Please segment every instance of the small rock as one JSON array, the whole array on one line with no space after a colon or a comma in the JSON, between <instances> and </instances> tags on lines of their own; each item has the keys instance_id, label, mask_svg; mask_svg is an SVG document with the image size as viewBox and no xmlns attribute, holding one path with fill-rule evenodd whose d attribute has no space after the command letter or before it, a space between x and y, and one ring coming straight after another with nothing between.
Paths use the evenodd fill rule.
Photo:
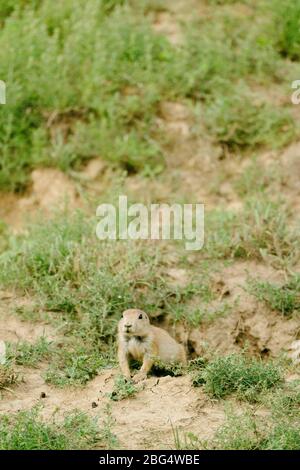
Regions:
<instances>
[{"instance_id":1,"label":"small rock","mask_svg":"<svg viewBox=\"0 0 300 470\"><path fill-rule=\"evenodd\" d=\"M40 397L41 399L42 397L42 399L47 397L46 393L45 392L41 392Z\"/></svg>"},{"instance_id":2,"label":"small rock","mask_svg":"<svg viewBox=\"0 0 300 470\"><path fill-rule=\"evenodd\" d=\"M98 404L96 402L92 402L92 408L94 408L98 407Z\"/></svg>"}]
</instances>

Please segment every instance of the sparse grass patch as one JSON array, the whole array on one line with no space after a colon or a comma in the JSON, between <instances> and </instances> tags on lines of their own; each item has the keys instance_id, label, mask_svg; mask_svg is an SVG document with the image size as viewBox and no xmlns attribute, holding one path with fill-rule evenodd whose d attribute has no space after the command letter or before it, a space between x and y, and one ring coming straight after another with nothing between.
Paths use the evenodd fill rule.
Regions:
<instances>
[{"instance_id":1,"label":"sparse grass patch","mask_svg":"<svg viewBox=\"0 0 300 470\"><path fill-rule=\"evenodd\" d=\"M116 327L122 311L132 305L136 305L149 313L161 311L163 315L171 313L176 306L185 302L198 292L196 287L176 287L169 285L162 275L163 263L163 254L158 246L139 244L121 241L109 242L100 242L94 234L97 221L81 213L69 215L63 213L38 225L31 225L27 234L12 236L9 249L0 256L0 276L2 285L14 287L23 293L33 296L38 305L37 309L46 311L48 321L59 327L62 334L61 346L54 348L46 375L46 380L60 386L71 384L82 384L96 375L101 368L114 364L115 360L114 344ZM42 352L38 349L34 353Z\"/></svg>"},{"instance_id":2,"label":"sparse grass patch","mask_svg":"<svg viewBox=\"0 0 300 470\"><path fill-rule=\"evenodd\" d=\"M215 313L210 312L208 305L214 300L216 296L211 286L211 280L203 271L200 276L196 272L192 283L188 284L183 290L181 295L182 301L175 304L170 312L172 319L176 322L185 322L190 325L199 325L204 319L207 320L211 313L213 317ZM197 300L197 308L189 304L189 300L193 305L193 300L194 296L202 301Z\"/></svg>"},{"instance_id":3,"label":"sparse grass patch","mask_svg":"<svg viewBox=\"0 0 300 470\"><path fill-rule=\"evenodd\" d=\"M249 281L249 292L254 295L261 301L265 302L272 310L280 312L283 316L290 316L295 312L300 310L300 276L296 274L290 277L289 281L282 285L276 285L266 281L258 281L253 279Z\"/></svg>"},{"instance_id":4,"label":"sparse grass patch","mask_svg":"<svg viewBox=\"0 0 300 470\"><path fill-rule=\"evenodd\" d=\"M229 450L299 450L300 446L300 438L299 415L297 419L280 419L275 420L268 416L263 417L254 415L254 413L248 412L238 414L230 412L227 417L227 422L218 430L214 438L209 442L204 443L206 448Z\"/></svg>"},{"instance_id":5,"label":"sparse grass patch","mask_svg":"<svg viewBox=\"0 0 300 470\"><path fill-rule=\"evenodd\" d=\"M117 436L113 433L113 428L115 421L112 415L110 403L107 403L103 411L104 416L103 425L100 431L100 435L101 441L103 444L103 448L108 449L113 449L120 445L119 444Z\"/></svg>"},{"instance_id":6,"label":"sparse grass patch","mask_svg":"<svg viewBox=\"0 0 300 470\"><path fill-rule=\"evenodd\" d=\"M280 204L266 200L251 198L245 202L243 210L236 212L217 210L207 214L206 227L206 243L204 247L204 252L211 257L228 258L238 258L263 259L267 256L271 257L279 264L290 262L291 263L296 260L299 252L299 244L297 235L295 231L289 229L287 209Z\"/></svg>"},{"instance_id":7,"label":"sparse grass patch","mask_svg":"<svg viewBox=\"0 0 300 470\"><path fill-rule=\"evenodd\" d=\"M232 404L226 408L226 418L224 423L217 431L212 439L208 440L203 440L192 433L181 434L178 430L174 433L175 447L178 449L207 449L230 450L299 450L300 444L299 388L290 386L286 386L278 389L270 389L263 397L262 403L267 407L262 413L249 409L239 412L234 411Z\"/></svg>"},{"instance_id":8,"label":"sparse grass patch","mask_svg":"<svg viewBox=\"0 0 300 470\"><path fill-rule=\"evenodd\" d=\"M268 436L265 444L263 449L270 450L300 450L300 421L295 423L291 422L282 422L275 424L272 430Z\"/></svg>"},{"instance_id":9,"label":"sparse grass patch","mask_svg":"<svg viewBox=\"0 0 300 470\"><path fill-rule=\"evenodd\" d=\"M160 172L164 164L160 138L153 125L158 101L169 80L165 71L172 59L173 51L167 40L153 33L147 21L120 1L110 0L67 2L54 6L53 2L46 0L36 8L28 6L22 10L22 14L13 13L4 23L0 37L1 50L0 59L2 79L9 82L9 99L5 107L1 108L0 122L2 130L0 138L1 159L0 172L0 188L20 190L27 184L29 171L40 165L57 166L66 171L79 166L89 158L99 154L104 158L133 172L149 168ZM11 44L17 45L18 53L12 62ZM26 31L23 41L18 41L22 31Z\"/></svg>"},{"instance_id":10,"label":"sparse grass patch","mask_svg":"<svg viewBox=\"0 0 300 470\"><path fill-rule=\"evenodd\" d=\"M218 430L214 438L209 442L205 442L205 447L209 448L227 450L257 450L261 449L265 438L263 431L263 428L261 420L256 420L252 412L246 412L239 415L230 411L227 416L227 419L223 426Z\"/></svg>"},{"instance_id":11,"label":"sparse grass patch","mask_svg":"<svg viewBox=\"0 0 300 470\"><path fill-rule=\"evenodd\" d=\"M202 443L200 439L193 433L191 432L183 433L177 428L172 428L173 432L175 448L177 450L192 450L196 449L198 450L202 448Z\"/></svg>"},{"instance_id":12,"label":"sparse grass patch","mask_svg":"<svg viewBox=\"0 0 300 470\"><path fill-rule=\"evenodd\" d=\"M113 392L109 393L109 398L114 401L119 401L124 399L133 397L137 392L138 391L136 387L132 381L131 380L127 380L124 376L117 376L115 379Z\"/></svg>"},{"instance_id":13,"label":"sparse grass patch","mask_svg":"<svg viewBox=\"0 0 300 470\"><path fill-rule=\"evenodd\" d=\"M18 378L18 376L11 365L9 364L0 364L0 392L2 388L3 389L4 389L17 382Z\"/></svg>"},{"instance_id":14,"label":"sparse grass patch","mask_svg":"<svg viewBox=\"0 0 300 470\"><path fill-rule=\"evenodd\" d=\"M82 412L75 411L67 415L62 423L58 423L54 418L51 422L46 422L40 416L38 407L28 411L22 411L14 415L0 415L0 450L57 450L86 449L91 448L99 438L99 432L96 423Z\"/></svg>"},{"instance_id":15,"label":"sparse grass patch","mask_svg":"<svg viewBox=\"0 0 300 470\"><path fill-rule=\"evenodd\" d=\"M280 367L271 362L265 362L252 358L248 358L243 355L233 354L223 357L218 357L209 362L203 371L200 372L199 376L194 379L194 386L202 385L204 383L205 391L211 396L217 398L224 398L232 394L237 394L238 398L252 402L256 402L260 393L276 386L280 385L283 379Z\"/></svg>"},{"instance_id":16,"label":"sparse grass patch","mask_svg":"<svg viewBox=\"0 0 300 470\"><path fill-rule=\"evenodd\" d=\"M207 0L207 3L211 5L231 5L237 3L245 3L245 0L244 1L242 0Z\"/></svg>"},{"instance_id":17,"label":"sparse grass patch","mask_svg":"<svg viewBox=\"0 0 300 470\"><path fill-rule=\"evenodd\" d=\"M263 193L271 193L272 189L276 183L280 183L282 181L282 177L280 173L280 169L275 166L270 167L266 168L255 159L245 168L245 170L235 180L233 184L234 188L239 196L242 197L256 196L257 197Z\"/></svg>"},{"instance_id":18,"label":"sparse grass patch","mask_svg":"<svg viewBox=\"0 0 300 470\"><path fill-rule=\"evenodd\" d=\"M8 245L8 232L9 232L7 224L5 224L0 218L0 253L1 253L7 249Z\"/></svg>"},{"instance_id":19,"label":"sparse grass patch","mask_svg":"<svg viewBox=\"0 0 300 470\"><path fill-rule=\"evenodd\" d=\"M232 92L218 95L212 100L206 112L206 120L208 127L218 142L231 150L239 150L245 148L254 148L260 146L279 147L292 140L294 133L294 123L292 118L288 111L282 108L275 108L274 105L269 105L265 103L256 103L251 94L235 88Z\"/></svg>"},{"instance_id":20,"label":"sparse grass patch","mask_svg":"<svg viewBox=\"0 0 300 470\"><path fill-rule=\"evenodd\" d=\"M113 362L112 358L105 355L90 344L84 345L84 341L78 339L77 342L73 340L74 346L66 344L63 348L60 348L52 358L44 375L45 381L54 385L61 387L72 385L83 385L96 376L100 370L106 366L109 361Z\"/></svg>"},{"instance_id":21,"label":"sparse grass patch","mask_svg":"<svg viewBox=\"0 0 300 470\"><path fill-rule=\"evenodd\" d=\"M52 347L52 343L42 336L36 342L32 344L26 341L21 341L15 344L11 343L8 344L7 353L7 360L12 361L18 365L22 365L34 367L41 361L49 358L53 351Z\"/></svg>"}]
</instances>

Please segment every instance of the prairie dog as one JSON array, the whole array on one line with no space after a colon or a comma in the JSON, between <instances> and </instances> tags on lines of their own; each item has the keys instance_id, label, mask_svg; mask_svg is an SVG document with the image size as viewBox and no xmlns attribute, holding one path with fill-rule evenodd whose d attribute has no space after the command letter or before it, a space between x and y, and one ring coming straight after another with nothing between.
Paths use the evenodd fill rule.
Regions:
<instances>
[{"instance_id":1,"label":"prairie dog","mask_svg":"<svg viewBox=\"0 0 300 470\"><path fill-rule=\"evenodd\" d=\"M156 357L164 362L175 362L186 363L186 355L183 346L177 343L165 330L151 325L148 315L141 310L135 309L130 309L123 312L123 316L119 322L118 329L118 358L120 367L122 372L127 378L131 377L129 362L131 358L137 360L142 361L142 366L140 370L134 377L134 381L138 381L146 378Z\"/></svg>"}]
</instances>

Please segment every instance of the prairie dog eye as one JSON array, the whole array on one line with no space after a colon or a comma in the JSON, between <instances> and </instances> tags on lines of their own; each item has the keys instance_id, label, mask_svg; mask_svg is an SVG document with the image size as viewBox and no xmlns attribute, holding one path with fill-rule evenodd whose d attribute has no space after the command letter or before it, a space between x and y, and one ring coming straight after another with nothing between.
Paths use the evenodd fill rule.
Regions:
<instances>
[{"instance_id":1,"label":"prairie dog eye","mask_svg":"<svg viewBox=\"0 0 300 470\"><path fill-rule=\"evenodd\" d=\"M143 315L141 313L138 318L141 319L143 319Z\"/></svg>"}]
</instances>

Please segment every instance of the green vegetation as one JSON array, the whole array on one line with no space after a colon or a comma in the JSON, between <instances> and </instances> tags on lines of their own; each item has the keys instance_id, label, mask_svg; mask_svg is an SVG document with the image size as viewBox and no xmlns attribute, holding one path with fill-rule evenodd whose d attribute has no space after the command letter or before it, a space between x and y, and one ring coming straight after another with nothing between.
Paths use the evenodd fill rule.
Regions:
<instances>
[{"instance_id":1,"label":"green vegetation","mask_svg":"<svg viewBox=\"0 0 300 470\"><path fill-rule=\"evenodd\" d=\"M204 248L210 257L229 258L247 258L263 260L267 255L281 263L291 262L295 261L299 253L298 238L296 232L290 229L288 221L288 215L285 207L277 202L269 201L262 198L252 198L245 201L243 210L232 212L220 210L216 210L209 213L207 217L207 242Z\"/></svg>"},{"instance_id":2,"label":"green vegetation","mask_svg":"<svg viewBox=\"0 0 300 470\"><path fill-rule=\"evenodd\" d=\"M192 433L182 433L177 429L174 433L175 448L180 449L210 449L233 450L299 450L300 444L300 423L299 406L300 400L298 387L293 384L284 388L271 390L261 398L267 409L262 415L259 411L249 410L239 413L233 411L233 404L227 407L225 422L217 431L212 439L204 441Z\"/></svg>"},{"instance_id":3,"label":"green vegetation","mask_svg":"<svg viewBox=\"0 0 300 470\"><path fill-rule=\"evenodd\" d=\"M225 423L208 442L191 432L183 435L180 429L173 429L177 449L300 449L299 386L285 383L287 372L299 374L299 366L290 363L286 369L278 359L250 358L250 351L224 355L211 349L209 335L230 335L241 318L247 339L247 318L256 313L243 297L245 291L256 297L276 320L276 327L297 320L300 308L299 231L295 217L299 202L296 160L299 147L283 148L300 140L297 108L290 103L291 82L300 78L300 1L207 0L199 7L186 2L154 0L43 0L2 0L0 7L0 78L7 84L7 104L0 107L0 305L20 321L51 324L58 335L52 341L45 337L7 344L7 362L0 366L0 395L14 397L14 387L32 366L52 387L84 387L101 372L116 367L116 329L122 310L136 306L146 311L156 324L171 325L184 342L190 357L202 354L184 367L157 362L151 370L156 377L189 375L195 388L191 394L205 395L207 402L227 409ZM179 242L129 241L99 241L96 236L95 207L102 202L115 202L119 194L128 194L130 202L205 202L205 245L200 252L186 252ZM44 419L38 408L0 417L0 449L79 449L97 447L114 448L120 445L113 431L115 409L121 400L143 393L140 387L118 375L104 411L102 428L84 414L76 411L62 419ZM27 216L27 194L31 211L39 205L38 196L31 191L30 172L39 167L56 167L75 180L80 210L64 209L36 215L27 224L10 227L23 210ZM103 172L93 182L82 169L93 158L105 161ZM268 281L268 270L278 271L287 280L277 285ZM243 271L249 273L248 281L238 278ZM262 274L262 280L256 277L256 266Z\"/></svg>"},{"instance_id":4,"label":"green vegetation","mask_svg":"<svg viewBox=\"0 0 300 470\"><path fill-rule=\"evenodd\" d=\"M1 415L0 420L0 450L59 450L82 449L92 448L99 438L99 432L96 423L86 415L78 411L75 411L66 416L62 423L58 423L54 418L50 423L45 421L41 418L39 408L36 407L29 411L22 411L14 415Z\"/></svg>"},{"instance_id":5,"label":"green vegetation","mask_svg":"<svg viewBox=\"0 0 300 470\"><path fill-rule=\"evenodd\" d=\"M12 343L8 344L7 353L7 361L14 361L16 364L34 367L41 361L45 359L49 359L52 351L52 344L44 337L42 337L32 344L26 341L22 341L15 344Z\"/></svg>"},{"instance_id":6,"label":"green vegetation","mask_svg":"<svg viewBox=\"0 0 300 470\"><path fill-rule=\"evenodd\" d=\"M277 46L279 51L284 57L288 57L293 60L300 60L300 3L296 0L286 0L283 4L280 0L276 0L273 5L277 40Z\"/></svg>"},{"instance_id":7,"label":"green vegetation","mask_svg":"<svg viewBox=\"0 0 300 470\"><path fill-rule=\"evenodd\" d=\"M83 384L95 376L101 368L115 363L115 352L114 345L116 326L122 311L130 305L138 305L150 314L159 310L165 314L171 313L176 306L185 302L202 289L201 283L193 287L181 288L170 285L161 275L160 263L163 258L163 254L158 247L146 247L123 241L112 243L99 241L94 234L96 221L79 212L72 215L58 214L56 218L35 225L31 225L27 234L10 238L10 248L0 256L0 283L9 287L17 286L18 292L29 293L34 297L36 304L26 315L29 320L31 315L37 321L37 311L42 311L47 320L60 327L64 337L59 347L52 346L43 341L34 345L19 345L14 354L18 363L33 365L39 360L48 355L49 365L45 377L48 382L61 386L71 384Z\"/></svg>"},{"instance_id":8,"label":"green vegetation","mask_svg":"<svg viewBox=\"0 0 300 470\"><path fill-rule=\"evenodd\" d=\"M124 376L117 376L115 380L115 385L113 390L109 395L110 399L114 401L117 401L132 397L136 394L138 390L131 380L127 380Z\"/></svg>"},{"instance_id":9,"label":"green vegetation","mask_svg":"<svg viewBox=\"0 0 300 470\"><path fill-rule=\"evenodd\" d=\"M257 197L264 195L270 197L269 195L271 186L279 184L283 181L283 177L280 173L280 169L276 163L266 168L256 159L258 158L254 158L246 167L242 174L238 175L234 183L234 188L240 197L253 197L254 195Z\"/></svg>"},{"instance_id":10,"label":"green vegetation","mask_svg":"<svg viewBox=\"0 0 300 470\"><path fill-rule=\"evenodd\" d=\"M11 365L9 364L3 364L5 365L0 364L0 390L5 389L10 386L17 382L18 378L18 376Z\"/></svg>"},{"instance_id":11,"label":"green vegetation","mask_svg":"<svg viewBox=\"0 0 300 470\"><path fill-rule=\"evenodd\" d=\"M275 417L272 414L264 419L249 412L240 415L230 412L225 423L217 433L212 441L203 445L213 448L228 450L299 450L300 444L299 417L298 409L293 415L288 418L283 415Z\"/></svg>"},{"instance_id":12,"label":"green vegetation","mask_svg":"<svg viewBox=\"0 0 300 470\"><path fill-rule=\"evenodd\" d=\"M264 17L269 19L256 24L249 17L235 18L224 11L223 15L217 15L213 23L202 20L189 25L181 48L176 48L162 35L155 34L150 25L151 11L159 9L159 5L115 0L64 1L58 5L49 0L27 2L6 0L1 3L0 16L3 22L0 37L0 54L1 78L7 82L8 94L7 105L1 107L0 120L1 129L0 144L0 189L22 190L27 185L29 172L37 166L56 166L65 171L80 167L90 158L98 155L130 173L156 174L164 169L166 136L158 129L159 103L163 100L189 100L192 108L198 109L201 102L206 127L216 141L232 150L239 150L261 146L280 146L291 140L296 132L293 119L285 106L277 107L265 97L258 101L251 91L252 77L263 82L272 79L278 82L282 63L280 52L297 59L299 46L299 7L294 0L289 0L288 11L282 15L279 1ZM273 40L266 33L277 20L278 16L281 22L281 35Z\"/></svg>"},{"instance_id":13,"label":"green vegetation","mask_svg":"<svg viewBox=\"0 0 300 470\"><path fill-rule=\"evenodd\" d=\"M210 362L195 378L193 384L197 386L204 384L205 391L214 398L224 398L232 394L236 394L238 398L254 402L258 400L260 393L281 384L283 379L280 367L270 362L265 363L260 360L249 358L243 355L234 354L222 357L218 357Z\"/></svg>"},{"instance_id":14,"label":"green vegetation","mask_svg":"<svg viewBox=\"0 0 300 470\"><path fill-rule=\"evenodd\" d=\"M225 145L231 149L255 148L260 145L266 145L270 147L282 145L291 140L294 134L294 128L292 119L288 112L284 112L280 109L274 109L274 105L264 103L256 104L254 98L246 92L241 91L235 87L234 91L230 93L226 92L225 96L219 95L212 102L207 112L207 121L208 127L216 137L218 143Z\"/></svg>"},{"instance_id":15,"label":"green vegetation","mask_svg":"<svg viewBox=\"0 0 300 470\"><path fill-rule=\"evenodd\" d=\"M261 301L264 301L272 310L277 311L286 316L292 315L295 312L300 310L300 276L298 275L291 276L289 281L282 285L275 285L269 282L265 282L254 280L249 281L249 291Z\"/></svg>"},{"instance_id":16,"label":"green vegetation","mask_svg":"<svg viewBox=\"0 0 300 470\"><path fill-rule=\"evenodd\" d=\"M113 417L112 416L111 408L110 404L106 404L105 408L104 409L104 417L102 429L100 431L100 438L104 448L107 449L113 449L120 446L119 445L119 444L117 436L113 433L113 428L115 421Z\"/></svg>"}]
</instances>

